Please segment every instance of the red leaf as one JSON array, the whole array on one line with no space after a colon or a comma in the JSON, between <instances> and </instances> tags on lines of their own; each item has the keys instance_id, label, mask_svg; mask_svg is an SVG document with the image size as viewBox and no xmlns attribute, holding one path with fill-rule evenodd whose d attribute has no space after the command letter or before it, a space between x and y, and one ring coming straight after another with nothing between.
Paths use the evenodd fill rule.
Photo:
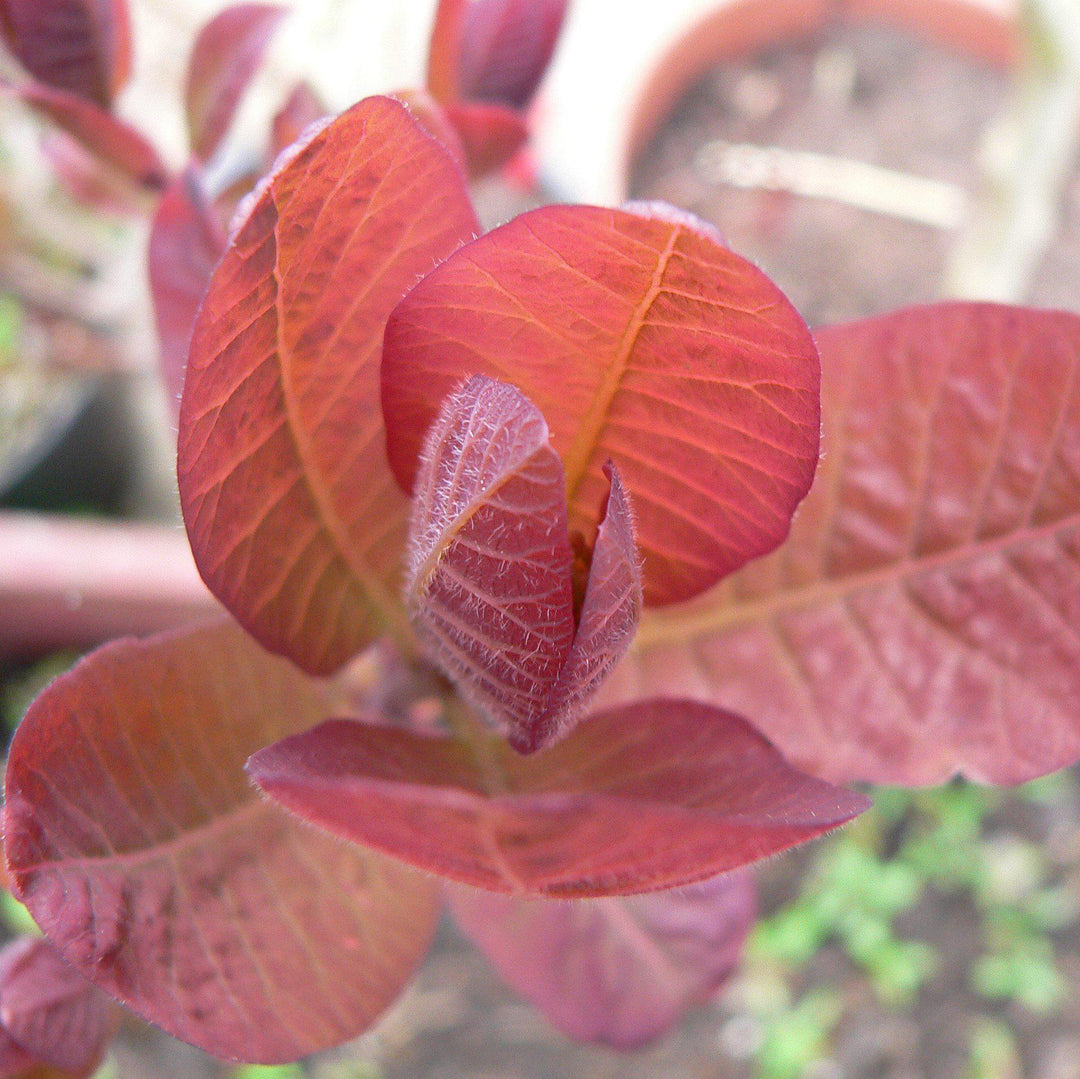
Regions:
<instances>
[{"instance_id":1,"label":"red leaf","mask_svg":"<svg viewBox=\"0 0 1080 1079\"><path fill-rule=\"evenodd\" d=\"M0 0L0 31L5 43L22 65L40 82L56 90L71 94L107 109L129 77L131 66L131 33L127 0Z\"/></svg>"},{"instance_id":2,"label":"red leaf","mask_svg":"<svg viewBox=\"0 0 1080 1079\"><path fill-rule=\"evenodd\" d=\"M37 1064L34 1058L23 1049L7 1032L0 1028L0 1079L13 1079L26 1073ZM31 1072L32 1079L39 1078Z\"/></svg>"},{"instance_id":3,"label":"red leaf","mask_svg":"<svg viewBox=\"0 0 1080 1079\"><path fill-rule=\"evenodd\" d=\"M478 228L460 171L442 147L419 127L402 105L385 97L361 102L296 146L259 190L215 273L194 330L180 419L179 480L185 519L200 573L218 597L264 645L314 672L332 671L371 640L404 620L398 594L408 507L386 465L378 378L382 334L387 314L419 277Z\"/></svg>"},{"instance_id":4,"label":"red leaf","mask_svg":"<svg viewBox=\"0 0 1080 1079\"><path fill-rule=\"evenodd\" d=\"M271 131L271 143L275 156L297 140L310 125L328 115L330 111L314 89L306 82L300 81L293 89L272 120Z\"/></svg>"},{"instance_id":5,"label":"red leaf","mask_svg":"<svg viewBox=\"0 0 1080 1079\"><path fill-rule=\"evenodd\" d=\"M227 132L243 93L256 72L277 27L286 12L284 8L267 3L242 3L228 7L213 18L201 29L195 42L189 65L185 93L185 104L191 150L196 158L205 160L212 156Z\"/></svg>"},{"instance_id":6,"label":"red leaf","mask_svg":"<svg viewBox=\"0 0 1080 1079\"><path fill-rule=\"evenodd\" d=\"M436 100L445 105L459 98L461 35L469 0L439 0L434 19L429 51L426 88Z\"/></svg>"},{"instance_id":7,"label":"red leaf","mask_svg":"<svg viewBox=\"0 0 1080 1079\"><path fill-rule=\"evenodd\" d=\"M0 953L0 1022L16 1044L35 1061L78 1074L89 1074L99 1063L115 1031L112 1004L65 961L51 944L39 937L22 937L7 944Z\"/></svg>"},{"instance_id":8,"label":"red leaf","mask_svg":"<svg viewBox=\"0 0 1080 1079\"><path fill-rule=\"evenodd\" d=\"M200 171L194 165L171 182L161 198L151 226L148 249L149 280L161 353L162 372L170 400L178 411L194 320L215 266L225 249L226 236L205 194Z\"/></svg>"},{"instance_id":9,"label":"red leaf","mask_svg":"<svg viewBox=\"0 0 1080 1079\"><path fill-rule=\"evenodd\" d=\"M154 148L135 128L92 103L67 92L53 89L43 84L32 83L6 88L66 131L103 162L142 186L152 189L163 187L167 181L167 170Z\"/></svg>"},{"instance_id":10,"label":"red leaf","mask_svg":"<svg viewBox=\"0 0 1080 1079\"><path fill-rule=\"evenodd\" d=\"M532 98L551 59L565 16L568 0L474 0L466 9L462 23L459 60L458 95L462 100L491 102L523 110Z\"/></svg>"},{"instance_id":11,"label":"red leaf","mask_svg":"<svg viewBox=\"0 0 1080 1079\"><path fill-rule=\"evenodd\" d=\"M548 443L548 429L540 413L514 388L478 375L449 397L426 439L412 517L406 599L412 621L431 658L455 681L463 696L486 714L519 751L531 752L563 735L576 720L586 700L621 657L634 633L640 608L640 584L628 504L615 476L608 520L602 528L581 617L581 633L576 631L562 464Z\"/></svg>"},{"instance_id":12,"label":"red leaf","mask_svg":"<svg viewBox=\"0 0 1080 1079\"><path fill-rule=\"evenodd\" d=\"M709 235L674 218L564 205L532 211L468 245L422 281L396 309L387 326L383 368L383 401L392 467L405 488L412 486L422 431L430 424L443 397L464 376L481 372L516 384L543 412L566 471L571 528L593 537L607 486L602 469L608 459L615 461L633 498L644 565L646 603L659 604L690 598L747 560L774 547L787 533L792 512L810 484L817 455L819 367L814 345L803 322L771 282Z\"/></svg>"},{"instance_id":13,"label":"red leaf","mask_svg":"<svg viewBox=\"0 0 1080 1079\"><path fill-rule=\"evenodd\" d=\"M528 124L523 116L501 105L481 103L450 103L444 106L444 112L462 145L469 173L472 177L480 177L495 171L507 163L527 141L529 133Z\"/></svg>"},{"instance_id":14,"label":"red leaf","mask_svg":"<svg viewBox=\"0 0 1080 1079\"><path fill-rule=\"evenodd\" d=\"M555 1026L575 1040L604 1043L623 1050L637 1047L668 1031L689 1007L705 1002L736 968L744 939L753 923L756 905L752 874L740 870L679 889L630 897L611 897L586 901L527 900L459 886L449 887L446 893L456 920L511 987L543 1012Z\"/></svg>"},{"instance_id":15,"label":"red leaf","mask_svg":"<svg viewBox=\"0 0 1080 1079\"><path fill-rule=\"evenodd\" d=\"M66 960L99 986L173 1034L217 1055L266 1062L290 1060L354 1036L372 1022L399 990L426 950L438 909L432 885L396 864L303 828L250 789L240 765L251 752L275 738L305 728L325 713L324 691L257 647L235 626L224 624L105 646L55 682L33 704L13 740L7 774L5 850L19 896Z\"/></svg>"},{"instance_id":16,"label":"red leaf","mask_svg":"<svg viewBox=\"0 0 1080 1079\"><path fill-rule=\"evenodd\" d=\"M1080 320L1072 314L948 302L821 331L825 452L817 482L795 519L789 543L692 607L647 618L628 659L614 676L613 700L673 689L749 714L802 767L835 780L912 784L939 783L958 772L988 783L1018 783L1074 762L1080 754Z\"/></svg>"},{"instance_id":17,"label":"red leaf","mask_svg":"<svg viewBox=\"0 0 1080 1079\"><path fill-rule=\"evenodd\" d=\"M433 873L490 890L521 895L582 896L618 895L677 886L712 877L824 833L867 808L868 799L795 772L761 736L737 717L690 701L650 701L590 716L564 740L537 755L519 756L497 737L474 745L346 720L331 721L254 754L248 769L256 783L293 812L350 840L380 849Z\"/></svg>"}]
</instances>

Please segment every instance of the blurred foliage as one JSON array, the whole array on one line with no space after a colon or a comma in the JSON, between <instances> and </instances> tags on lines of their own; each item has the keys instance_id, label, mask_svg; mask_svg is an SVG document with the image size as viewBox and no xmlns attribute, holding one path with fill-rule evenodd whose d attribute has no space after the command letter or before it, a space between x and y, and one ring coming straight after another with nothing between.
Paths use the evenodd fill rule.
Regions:
<instances>
[{"instance_id":1,"label":"blurred foliage","mask_svg":"<svg viewBox=\"0 0 1080 1079\"><path fill-rule=\"evenodd\" d=\"M824 947L834 946L870 988L881 1006L896 1013L910 1010L947 961L932 942L904 935L904 916L928 898L963 904L977 923L977 952L964 973L969 988L991 1011L996 1003L1018 1006L1039 1017L1054 1014L1064 1002L1068 987L1057 964L1052 934L1080 920L1080 898L1074 886L1054 882L1054 864L1043 844L995 826L994 815L1011 798L1045 812L1070 797L1075 779L1070 773L1059 773L1009 792L957 781L936 789L912 790L885 788L874 791L875 808L843 831L816 846L795 899L758 923L749 941L740 992L743 1006L756 1025L753 1053L756 1079L804 1079L828 1060L834 1034L844 1015L846 1001L839 990L797 989L814 979L805 977L805 968ZM988 1014L979 1016L969 1036L968 1079L1002 1079L1019 1074L1015 1040L1008 1026Z\"/></svg>"}]
</instances>

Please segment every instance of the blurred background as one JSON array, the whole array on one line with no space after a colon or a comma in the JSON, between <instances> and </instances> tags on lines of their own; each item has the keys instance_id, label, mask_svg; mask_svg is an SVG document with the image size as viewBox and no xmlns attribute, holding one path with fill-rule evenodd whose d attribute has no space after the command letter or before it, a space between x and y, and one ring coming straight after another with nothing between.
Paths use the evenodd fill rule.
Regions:
<instances>
[{"instance_id":1,"label":"blurred background","mask_svg":"<svg viewBox=\"0 0 1080 1079\"><path fill-rule=\"evenodd\" d=\"M533 144L476 192L487 225L541 202L664 199L704 217L779 283L813 327L951 295L1080 310L1080 4L1075 0L729 0L575 0L554 65L532 111ZM841 834L769 863L761 873L762 913L740 971L717 997L653 1047L629 1055L570 1044L508 990L447 922L425 970L377 1029L352 1046L292 1068L228 1068L133 1022L100 1074L111 1076L217 1076L340 1079L537 1079L544 1077L738 1077L742 1079L1080 1079L1080 786L1073 772L1006 793L958 784L926 792L872 791L878 808ZM146 279L147 212L91 210L57 171L65 149L38 118L7 96L0 110L0 543L15 554L0 567L0 711L9 734L36 689L107 632L158 624L209 605L187 555L173 487L174 413L160 378ZM335 110L366 94L421 84L434 0L300 0L279 30L214 168L222 182L261 159L269 120L300 76ZM183 166L182 81L196 29L224 5L213 0L133 0L135 75L117 110L152 138L171 168ZM68 514L69 536L36 528L43 512ZM22 929L26 915L5 893L0 911L10 931ZM108 531L108 522L145 522L145 531ZM132 604L131 587L146 577L153 584ZM131 607L113 624L118 595Z\"/></svg>"}]
</instances>

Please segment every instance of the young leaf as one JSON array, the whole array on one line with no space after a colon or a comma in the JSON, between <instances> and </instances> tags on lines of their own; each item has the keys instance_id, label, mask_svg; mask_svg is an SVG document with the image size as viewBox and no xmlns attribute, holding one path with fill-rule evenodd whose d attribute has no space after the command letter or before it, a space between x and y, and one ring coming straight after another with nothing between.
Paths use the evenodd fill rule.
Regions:
<instances>
[{"instance_id":1,"label":"young leaf","mask_svg":"<svg viewBox=\"0 0 1080 1079\"><path fill-rule=\"evenodd\" d=\"M469 173L473 177L484 176L502 167L526 144L530 132L524 116L501 105L482 103L450 103L442 108L462 147Z\"/></svg>"},{"instance_id":2,"label":"young leaf","mask_svg":"<svg viewBox=\"0 0 1080 1079\"><path fill-rule=\"evenodd\" d=\"M221 623L137 642L128 638L103 647L51 685L34 703L13 739L6 780L5 843L15 891L64 958L94 983L166 1030L217 1055L267 1063L291 1060L354 1036L370 1024L400 989L426 951L438 910L433 885L393 862L305 829L251 790L240 765L260 745L316 722L327 709L322 688L260 649L234 625Z\"/></svg>"},{"instance_id":3,"label":"young leaf","mask_svg":"<svg viewBox=\"0 0 1080 1079\"><path fill-rule=\"evenodd\" d=\"M555 206L532 211L468 245L423 280L396 309L387 326L382 374L389 458L404 488L412 487L422 432L429 426L442 399L465 376L480 372L515 384L542 410L565 468L571 529L592 540L607 487L602 466L614 460L632 496L643 558L646 603L663 604L695 595L750 558L773 548L787 533L792 512L810 484L817 456L819 367L815 348L803 321L769 280L706 233L671 217L589 207Z\"/></svg>"},{"instance_id":4,"label":"young leaf","mask_svg":"<svg viewBox=\"0 0 1080 1079\"><path fill-rule=\"evenodd\" d=\"M212 156L227 132L243 93L257 70L276 29L287 10L274 4L258 3L241 3L226 8L208 22L197 35L188 69L185 96L185 105L191 151L196 158L204 161Z\"/></svg>"},{"instance_id":5,"label":"young leaf","mask_svg":"<svg viewBox=\"0 0 1080 1079\"><path fill-rule=\"evenodd\" d=\"M459 99L461 37L467 8L472 0L439 0L434 19L428 58L426 88L436 100L444 105Z\"/></svg>"},{"instance_id":6,"label":"young leaf","mask_svg":"<svg viewBox=\"0 0 1080 1079\"><path fill-rule=\"evenodd\" d=\"M147 189L160 189L167 181L167 170L153 146L132 126L93 103L70 93L39 83L29 83L7 89L62 128L104 163Z\"/></svg>"},{"instance_id":7,"label":"young leaf","mask_svg":"<svg viewBox=\"0 0 1080 1079\"><path fill-rule=\"evenodd\" d=\"M192 165L174 180L163 194L152 222L148 248L148 273L161 354L162 373L170 401L178 412L194 320L215 266L225 248L226 236L206 195L198 167Z\"/></svg>"},{"instance_id":8,"label":"young leaf","mask_svg":"<svg viewBox=\"0 0 1080 1079\"><path fill-rule=\"evenodd\" d=\"M40 82L56 90L71 94L107 109L129 77L132 57L130 22L127 0L0 0L0 32L6 45L25 68Z\"/></svg>"},{"instance_id":9,"label":"young leaf","mask_svg":"<svg viewBox=\"0 0 1080 1079\"><path fill-rule=\"evenodd\" d=\"M498 737L472 744L345 720L330 721L254 754L248 766L253 779L266 793L303 818L355 842L371 846L452 880L503 893L573 897L615 895L667 888L702 880L813 838L855 816L869 805L868 799L795 772L766 740L736 716L694 702L655 700L591 715L562 741L540 753L521 757Z\"/></svg>"},{"instance_id":10,"label":"young leaf","mask_svg":"<svg viewBox=\"0 0 1080 1079\"><path fill-rule=\"evenodd\" d=\"M296 84L281 107L272 119L271 130L271 143L275 155L299 139L303 132L313 123L329 114L330 111L314 89L306 82L302 81Z\"/></svg>"},{"instance_id":11,"label":"young leaf","mask_svg":"<svg viewBox=\"0 0 1080 1079\"><path fill-rule=\"evenodd\" d=\"M508 985L544 1013L555 1026L576 1041L601 1042L623 1050L638 1047L669 1030L688 1008L706 1001L734 970L757 908L752 874L744 869L678 889L630 897L611 897L584 901L528 900L460 886L445 889L451 910L466 935L478 945Z\"/></svg>"},{"instance_id":12,"label":"young leaf","mask_svg":"<svg viewBox=\"0 0 1080 1079\"><path fill-rule=\"evenodd\" d=\"M625 651L636 627L640 606L640 584L628 505L617 477L600 535L582 610L580 632L575 627L572 563L561 462L549 445L547 427L538 410L511 386L477 375L447 399L426 440L411 521L406 603L413 623L431 658L453 679L464 697L483 711L520 751L532 751L554 740L572 726L584 703Z\"/></svg>"},{"instance_id":13,"label":"young leaf","mask_svg":"<svg viewBox=\"0 0 1080 1079\"><path fill-rule=\"evenodd\" d=\"M424 132L401 103L373 97L358 104L296 146L260 189L217 269L195 325L180 416L179 481L185 520L199 569L212 591L264 645L314 672L329 672L404 618L397 595L408 508L386 465L378 378L382 334L387 314L414 282L478 228L461 173L442 146Z\"/></svg>"},{"instance_id":14,"label":"young leaf","mask_svg":"<svg viewBox=\"0 0 1080 1079\"><path fill-rule=\"evenodd\" d=\"M565 16L568 0L474 0L467 7L462 21L457 88L459 97L464 101L490 102L521 110L530 102L551 59Z\"/></svg>"},{"instance_id":15,"label":"young leaf","mask_svg":"<svg viewBox=\"0 0 1080 1079\"><path fill-rule=\"evenodd\" d=\"M89 1074L100 1061L115 1030L112 1003L62 959L53 945L40 937L32 936L12 940L0 952L0 1024L13 1041L34 1061L80 1075Z\"/></svg>"},{"instance_id":16,"label":"young leaf","mask_svg":"<svg viewBox=\"0 0 1080 1079\"><path fill-rule=\"evenodd\" d=\"M746 712L801 767L836 780L902 784L940 783L957 772L985 782L1019 783L1073 762L1080 753L1080 320L1071 314L968 303L948 303L904 311L822 331L824 444L820 474L782 549L736 576L698 604L647 618L630 656L613 678L612 700L673 689Z\"/></svg>"}]
</instances>

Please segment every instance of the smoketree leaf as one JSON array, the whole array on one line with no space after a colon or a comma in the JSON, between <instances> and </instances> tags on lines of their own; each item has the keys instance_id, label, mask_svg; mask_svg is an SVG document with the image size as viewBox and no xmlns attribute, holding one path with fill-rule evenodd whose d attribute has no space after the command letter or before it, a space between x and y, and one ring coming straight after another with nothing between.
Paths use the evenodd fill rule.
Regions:
<instances>
[{"instance_id":1,"label":"smoketree leaf","mask_svg":"<svg viewBox=\"0 0 1080 1079\"><path fill-rule=\"evenodd\" d=\"M189 64L185 92L185 106L191 152L198 159L205 160L212 156L226 134L244 92L256 72L286 10L278 5L262 3L241 3L226 8L209 21L198 33Z\"/></svg>"},{"instance_id":2,"label":"smoketree leaf","mask_svg":"<svg viewBox=\"0 0 1080 1079\"><path fill-rule=\"evenodd\" d=\"M53 89L72 94L107 109L130 75L132 55L130 20L127 0L0 0L0 34L15 57L40 82Z\"/></svg>"},{"instance_id":3,"label":"smoketree leaf","mask_svg":"<svg viewBox=\"0 0 1080 1079\"><path fill-rule=\"evenodd\" d=\"M13 739L6 780L5 845L15 892L65 959L91 981L167 1031L216 1055L266 1063L291 1060L354 1036L370 1024L399 991L426 951L439 907L432 884L392 861L310 831L252 791L241 766L250 753L274 739L312 725L327 711L324 689L258 648L233 624L222 623L138 641L127 639L104 646L50 686L33 704Z\"/></svg>"},{"instance_id":4,"label":"smoketree leaf","mask_svg":"<svg viewBox=\"0 0 1080 1079\"><path fill-rule=\"evenodd\" d=\"M345 720L330 721L254 754L248 766L252 778L269 795L306 820L452 880L502 893L572 897L627 894L688 884L746 864L816 836L850 819L869 805L864 797L805 776L791 768L769 743L738 717L694 702L656 700L594 714L561 741L541 753L521 757L498 737L470 743Z\"/></svg>"},{"instance_id":5,"label":"smoketree leaf","mask_svg":"<svg viewBox=\"0 0 1080 1079\"><path fill-rule=\"evenodd\" d=\"M611 701L672 689L744 712L801 767L839 782L939 783L956 773L992 783L1018 783L1074 762L1080 754L1080 320L1071 314L970 303L947 303L907 310L821 331L825 449L817 482L795 519L790 539L775 555L747 568L700 602L647 618L630 655L608 684Z\"/></svg>"},{"instance_id":6,"label":"smoketree leaf","mask_svg":"<svg viewBox=\"0 0 1080 1079\"><path fill-rule=\"evenodd\" d=\"M148 272L159 342L162 372L171 405L178 412L194 320L214 268L225 249L226 236L205 193L200 172L195 165L190 167L172 181L161 197L151 225L148 248Z\"/></svg>"},{"instance_id":7,"label":"smoketree leaf","mask_svg":"<svg viewBox=\"0 0 1080 1079\"><path fill-rule=\"evenodd\" d=\"M445 889L451 910L463 931L483 952L509 986L538 1008L555 1026L576 1041L599 1042L624 1050L638 1047L671 1029L688 1008L706 1001L734 970L756 911L755 890L751 871L741 870L677 889L636 896L580 900L523 899L453 884Z\"/></svg>"},{"instance_id":8,"label":"smoketree leaf","mask_svg":"<svg viewBox=\"0 0 1080 1079\"><path fill-rule=\"evenodd\" d=\"M443 112L460 141L470 175L474 177L484 176L497 170L507 163L528 140L529 128L523 115L501 105L485 103L462 103L452 102L443 106Z\"/></svg>"},{"instance_id":9,"label":"smoketree leaf","mask_svg":"<svg viewBox=\"0 0 1080 1079\"><path fill-rule=\"evenodd\" d=\"M389 311L414 282L477 228L462 174L442 146L423 131L400 103L383 97L361 102L292 148L257 192L213 277L194 330L180 418L179 479L184 516L197 564L208 586L263 645L317 674L332 671L375 637L399 627L405 621L398 594L408 508L386 465L378 372L383 328Z\"/></svg>"},{"instance_id":10,"label":"smoketree leaf","mask_svg":"<svg viewBox=\"0 0 1080 1079\"><path fill-rule=\"evenodd\" d=\"M71 93L53 88L41 83L27 83L8 90L62 128L105 164L144 187L154 190L163 187L167 181L167 170L156 150L138 130L94 103Z\"/></svg>"},{"instance_id":11,"label":"smoketree leaf","mask_svg":"<svg viewBox=\"0 0 1080 1079\"><path fill-rule=\"evenodd\" d=\"M562 465L549 444L547 425L537 409L513 387L477 375L449 397L427 436L412 515L406 597L410 617L429 655L455 682L465 698L483 711L520 751L533 751L569 730L587 699L622 655L634 632L640 607L640 583L626 496L615 477L609 517L600 535L582 609L580 633L575 625L572 567Z\"/></svg>"},{"instance_id":12,"label":"smoketree leaf","mask_svg":"<svg viewBox=\"0 0 1080 1079\"><path fill-rule=\"evenodd\" d=\"M22 937L8 943L0 953L0 1023L13 1040L33 1061L78 1074L89 1074L100 1061L115 1029L112 1003L66 962L52 944L39 937Z\"/></svg>"},{"instance_id":13,"label":"smoketree leaf","mask_svg":"<svg viewBox=\"0 0 1080 1079\"><path fill-rule=\"evenodd\" d=\"M555 206L526 213L460 250L421 282L396 309L387 326L382 376L390 464L406 490L413 484L420 442L442 399L463 377L478 372L516 384L543 412L566 471L570 527L593 539L607 488L602 466L615 462L634 502L647 603L662 604L694 596L749 559L775 547L787 533L792 512L809 487L818 453L819 367L814 344L802 320L764 275L701 231L674 217L579 206Z\"/></svg>"}]
</instances>

